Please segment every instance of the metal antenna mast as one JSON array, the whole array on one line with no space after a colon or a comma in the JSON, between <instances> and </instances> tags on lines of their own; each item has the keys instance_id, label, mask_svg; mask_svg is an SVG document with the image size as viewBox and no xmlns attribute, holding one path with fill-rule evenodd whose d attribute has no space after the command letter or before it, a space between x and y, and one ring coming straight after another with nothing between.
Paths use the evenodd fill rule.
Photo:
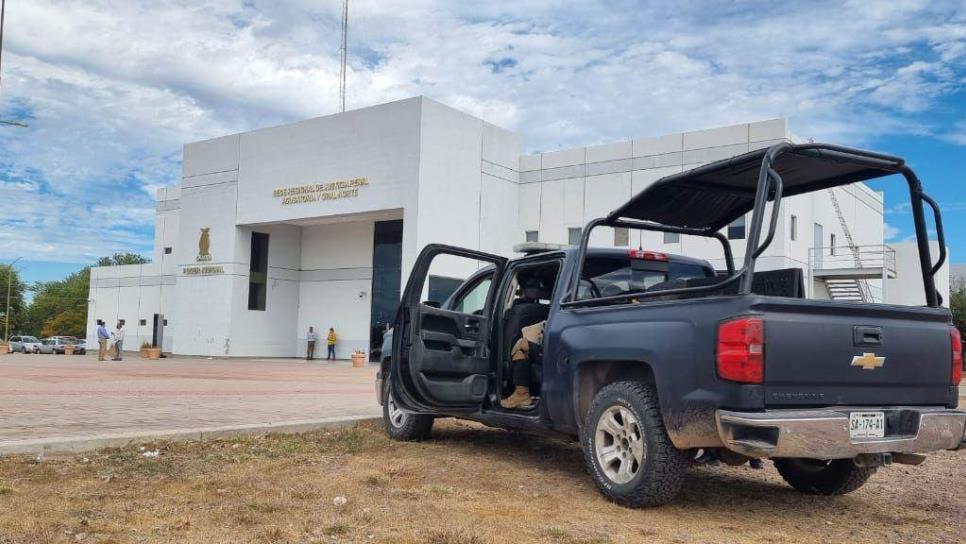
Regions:
<instances>
[{"instance_id":1,"label":"metal antenna mast","mask_svg":"<svg viewBox=\"0 0 966 544\"><path fill-rule=\"evenodd\" d=\"M347 60L347 39L348 17L348 0L343 0L342 20L341 53L340 91L340 112L345 112L346 96L346 82Z\"/></svg>"},{"instance_id":2,"label":"metal antenna mast","mask_svg":"<svg viewBox=\"0 0 966 544\"><path fill-rule=\"evenodd\" d=\"M0 0L0 66L2 66L2 57L3 37L3 33L5 10L5 0ZM2 72L0 72L0 87L2 87Z\"/></svg>"}]
</instances>

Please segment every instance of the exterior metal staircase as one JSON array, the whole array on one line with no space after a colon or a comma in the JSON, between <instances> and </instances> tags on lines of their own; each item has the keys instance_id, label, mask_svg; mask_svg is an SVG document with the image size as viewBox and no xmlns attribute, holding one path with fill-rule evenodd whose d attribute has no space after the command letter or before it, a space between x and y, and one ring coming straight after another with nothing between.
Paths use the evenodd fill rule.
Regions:
<instances>
[{"instance_id":1,"label":"exterior metal staircase","mask_svg":"<svg viewBox=\"0 0 966 544\"><path fill-rule=\"evenodd\" d=\"M833 207L849 248L852 253L857 268L862 268L862 263L858 249L852 237L840 205L833 188L828 188L827 191L830 197ZM872 301L872 295L870 291L866 280L853 279L854 287L858 290L861 302L868 302ZM833 300L840 300L832 294L833 285L829 285L829 280L826 278L826 285ZM849 298L844 300L855 300ZM836 287L844 287L840 285Z\"/></svg>"},{"instance_id":2,"label":"exterior metal staircase","mask_svg":"<svg viewBox=\"0 0 966 544\"><path fill-rule=\"evenodd\" d=\"M809 262L812 278L823 283L830 299L834 300L858 302L881 302L883 298L882 287L872 285L869 280L883 280L896 277L895 250L887 245L856 245L846 221L834 189L827 190L847 244L843 247L814 247L810 249Z\"/></svg>"},{"instance_id":3,"label":"exterior metal staircase","mask_svg":"<svg viewBox=\"0 0 966 544\"><path fill-rule=\"evenodd\" d=\"M831 300L841 301L866 302L870 300L866 298L866 294L861 285L859 280L852 278L838 278L831 277L823 279Z\"/></svg>"}]
</instances>

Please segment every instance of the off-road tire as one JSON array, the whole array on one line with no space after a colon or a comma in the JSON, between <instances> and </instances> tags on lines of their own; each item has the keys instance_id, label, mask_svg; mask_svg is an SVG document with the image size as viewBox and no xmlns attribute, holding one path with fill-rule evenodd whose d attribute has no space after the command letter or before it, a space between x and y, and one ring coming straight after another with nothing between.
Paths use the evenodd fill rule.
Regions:
<instances>
[{"instance_id":1,"label":"off-road tire","mask_svg":"<svg viewBox=\"0 0 966 544\"><path fill-rule=\"evenodd\" d=\"M392 419L390 413L390 405L389 380L385 379L383 389L383 415L384 425L388 434L391 439L399 441L422 441L429 438L434 421L434 417L429 415L409 413L405 414L401 423L395 424Z\"/></svg>"},{"instance_id":2,"label":"off-road tire","mask_svg":"<svg viewBox=\"0 0 966 544\"><path fill-rule=\"evenodd\" d=\"M855 491L865 484L876 471L878 467L860 467L854 464L851 459L840 459L828 461L824 467L817 466L821 461L805 459L775 459L774 464L782 478L796 490L803 493L828 496L837 495L842 495Z\"/></svg>"},{"instance_id":3,"label":"off-road tire","mask_svg":"<svg viewBox=\"0 0 966 544\"><path fill-rule=\"evenodd\" d=\"M685 452L674 447L666 431L660 411L655 387L650 384L628 381L611 383L602 388L595 396L584 420L581 432L581 443L588 471L601 493L609 499L624 506L639 508L664 505L674 499L679 492L689 465L689 458ZM596 441L598 420L610 407L625 407L636 418L645 441L644 446L644 458L633 478L625 483L617 483L606 475L597 458Z\"/></svg>"}]
</instances>

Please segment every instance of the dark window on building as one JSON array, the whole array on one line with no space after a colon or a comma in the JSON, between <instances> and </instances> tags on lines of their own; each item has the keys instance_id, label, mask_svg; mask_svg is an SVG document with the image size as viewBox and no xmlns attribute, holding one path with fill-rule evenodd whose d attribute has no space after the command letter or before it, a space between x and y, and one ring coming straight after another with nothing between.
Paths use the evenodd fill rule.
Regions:
<instances>
[{"instance_id":1,"label":"dark window on building","mask_svg":"<svg viewBox=\"0 0 966 544\"><path fill-rule=\"evenodd\" d=\"M370 324L370 357L374 358L380 356L385 331L394 319L400 298L402 241L403 231L403 220L391 220L375 222L373 244L371 311Z\"/></svg>"},{"instance_id":2,"label":"dark window on building","mask_svg":"<svg viewBox=\"0 0 966 544\"><path fill-rule=\"evenodd\" d=\"M621 227L615 227L614 230L614 243L615 247L625 247L629 246L629 229Z\"/></svg>"},{"instance_id":3,"label":"dark window on building","mask_svg":"<svg viewBox=\"0 0 966 544\"><path fill-rule=\"evenodd\" d=\"M582 228L568 228L568 243L574 246L579 245L581 240Z\"/></svg>"},{"instance_id":4,"label":"dark window on building","mask_svg":"<svg viewBox=\"0 0 966 544\"><path fill-rule=\"evenodd\" d=\"M790 238L793 242L797 240L797 227L798 223L796 215L791 215L790 226Z\"/></svg>"},{"instance_id":5,"label":"dark window on building","mask_svg":"<svg viewBox=\"0 0 966 544\"><path fill-rule=\"evenodd\" d=\"M836 236L833 232L833 234L830 234L830 255L835 257L836 253Z\"/></svg>"},{"instance_id":6,"label":"dark window on building","mask_svg":"<svg viewBox=\"0 0 966 544\"><path fill-rule=\"evenodd\" d=\"M269 234L253 232L251 236L250 274L249 285L248 309L262 311L266 309Z\"/></svg>"},{"instance_id":7,"label":"dark window on building","mask_svg":"<svg viewBox=\"0 0 966 544\"><path fill-rule=\"evenodd\" d=\"M663 235L663 241L665 244L678 243L680 240L680 233L664 232Z\"/></svg>"},{"instance_id":8,"label":"dark window on building","mask_svg":"<svg viewBox=\"0 0 966 544\"><path fill-rule=\"evenodd\" d=\"M538 231L525 231L525 238L526 242L539 242L539 238Z\"/></svg>"},{"instance_id":9,"label":"dark window on building","mask_svg":"<svg viewBox=\"0 0 966 544\"><path fill-rule=\"evenodd\" d=\"M146 320L144 319L140 319L139 322L139 326L145 326L146 324Z\"/></svg>"},{"instance_id":10,"label":"dark window on building","mask_svg":"<svg viewBox=\"0 0 966 544\"><path fill-rule=\"evenodd\" d=\"M746 237L745 220L745 216L743 215L727 226L727 235L728 239L743 239Z\"/></svg>"},{"instance_id":11,"label":"dark window on building","mask_svg":"<svg viewBox=\"0 0 966 544\"><path fill-rule=\"evenodd\" d=\"M167 326L168 325L168 321L169 320L165 319L163 321L163 326Z\"/></svg>"},{"instance_id":12,"label":"dark window on building","mask_svg":"<svg viewBox=\"0 0 966 544\"><path fill-rule=\"evenodd\" d=\"M164 247L164 254L171 254L172 252L172 247Z\"/></svg>"}]
</instances>

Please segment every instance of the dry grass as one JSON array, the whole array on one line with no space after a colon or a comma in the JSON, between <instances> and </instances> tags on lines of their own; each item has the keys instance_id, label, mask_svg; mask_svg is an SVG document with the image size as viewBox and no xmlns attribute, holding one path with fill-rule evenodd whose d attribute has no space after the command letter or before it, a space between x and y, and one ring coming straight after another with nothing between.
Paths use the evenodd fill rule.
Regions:
<instances>
[{"instance_id":1,"label":"dry grass","mask_svg":"<svg viewBox=\"0 0 966 544\"><path fill-rule=\"evenodd\" d=\"M0 544L60 542L110 543L149 542L225 543L380 542L450 544L483 544L537 542L572 544L652 542L962 542L966 507L966 464L961 453L937 453L922 467L887 467L860 491L847 497L821 498L798 495L783 484L772 468L757 472L746 468L694 468L678 501L668 507L644 511L627 510L602 499L585 473L576 445L452 421L440 421L430 442L418 444L390 443L378 427L361 427L337 432L245 438L212 442L144 444L146 451L161 451L158 457L144 457L139 448L109 449L88 455L37 460L20 457L0 459ZM345 505L334 504L335 497L346 497Z\"/></svg>"}]
</instances>

